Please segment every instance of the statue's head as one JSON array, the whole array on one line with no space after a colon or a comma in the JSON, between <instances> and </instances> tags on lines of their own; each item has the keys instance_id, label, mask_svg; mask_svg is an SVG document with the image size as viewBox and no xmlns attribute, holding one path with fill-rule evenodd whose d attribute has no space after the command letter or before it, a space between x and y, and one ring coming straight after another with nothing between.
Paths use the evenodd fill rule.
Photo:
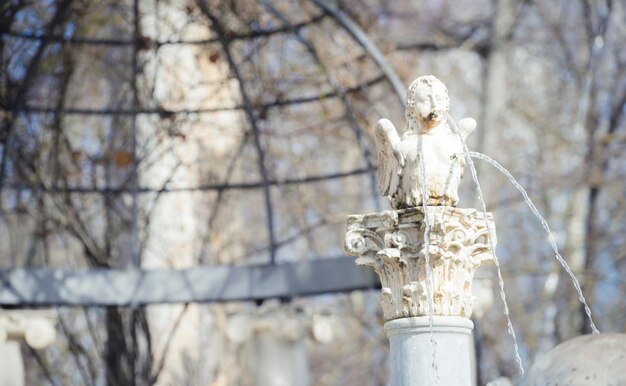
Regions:
<instances>
[{"instance_id":1,"label":"statue's head","mask_svg":"<svg viewBox=\"0 0 626 386\"><path fill-rule=\"evenodd\" d=\"M439 124L445 117L449 109L449 100L447 88L439 79L432 75L422 76L413 81L409 87L407 95L407 107L406 114L407 120L414 120L419 123L421 127L433 127Z\"/></svg>"}]
</instances>

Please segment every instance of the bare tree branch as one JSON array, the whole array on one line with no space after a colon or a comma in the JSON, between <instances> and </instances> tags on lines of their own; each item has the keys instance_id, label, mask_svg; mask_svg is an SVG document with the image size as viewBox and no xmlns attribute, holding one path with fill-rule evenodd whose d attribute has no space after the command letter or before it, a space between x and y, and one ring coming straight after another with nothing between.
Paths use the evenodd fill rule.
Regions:
<instances>
[{"instance_id":1,"label":"bare tree branch","mask_svg":"<svg viewBox=\"0 0 626 386\"><path fill-rule=\"evenodd\" d=\"M160 359L150 378L150 383L155 384L158 380L161 374L166 362L167 356L169 352L171 344L177 332L181 322L186 314L188 308L188 304L186 302L183 306L183 308L176 319L165 341L165 344L162 351L161 350Z\"/></svg>"},{"instance_id":2,"label":"bare tree branch","mask_svg":"<svg viewBox=\"0 0 626 386\"><path fill-rule=\"evenodd\" d=\"M363 135L361 127L359 125L352 105L337 79L333 76L329 70L319 57L316 50L311 41L302 35L300 31L296 30L290 22L279 10L266 0L261 0L261 3L276 17L284 24L290 27L298 40L307 50L316 63L323 71L328 82L341 100L346 110L346 114L352 130L363 153L363 157L368 170L372 170L369 175L371 192L377 209L380 210L379 191L370 149Z\"/></svg>"},{"instance_id":3,"label":"bare tree branch","mask_svg":"<svg viewBox=\"0 0 626 386\"><path fill-rule=\"evenodd\" d=\"M263 182L263 188L266 212L270 250L270 259L273 264L275 261L275 240L274 217L268 181L269 181L269 175L265 161L265 153L261 144L260 133L255 116L253 104L251 103L245 83L236 64L230 48L230 42L227 38L226 32L219 19L211 10L206 1L198 0L199 7L212 23L212 28L216 32L224 53L226 56L231 69L238 81L239 88L246 115L251 126L255 145L258 157L258 166Z\"/></svg>"},{"instance_id":4,"label":"bare tree branch","mask_svg":"<svg viewBox=\"0 0 626 386\"><path fill-rule=\"evenodd\" d=\"M0 194L3 188L9 154L14 146L15 131L14 128L15 121L18 115L25 103L27 93L36 77L44 52L50 41L49 39L42 39L36 51L27 68L21 83L10 97L10 108L11 114L3 123L2 131L4 131L5 140L3 146L2 156L0 162ZM53 17L45 29L49 35L61 24L66 16L72 0L61 0L58 4Z\"/></svg>"},{"instance_id":5,"label":"bare tree branch","mask_svg":"<svg viewBox=\"0 0 626 386\"><path fill-rule=\"evenodd\" d=\"M390 83L395 93L399 100L401 106L406 107L406 89L404 85L393 68L388 62L382 53L362 29L345 13L331 5L325 0L312 0L315 4L329 14L355 39L374 61Z\"/></svg>"}]
</instances>

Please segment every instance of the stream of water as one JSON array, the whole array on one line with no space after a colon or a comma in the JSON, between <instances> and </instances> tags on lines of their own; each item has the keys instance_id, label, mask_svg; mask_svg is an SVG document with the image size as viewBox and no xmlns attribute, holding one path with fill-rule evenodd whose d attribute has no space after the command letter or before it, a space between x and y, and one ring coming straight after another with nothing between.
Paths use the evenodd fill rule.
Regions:
<instances>
[{"instance_id":1,"label":"stream of water","mask_svg":"<svg viewBox=\"0 0 626 386\"><path fill-rule=\"evenodd\" d=\"M547 234L549 242L557 260L570 277L587 316L593 333L598 334L599 332L593 320L590 308L584 296L579 282L572 271L570 267L559 252L555 238L547 222L539 212L525 190L517 181L507 169L491 158L481 153L475 152L470 152L461 133L453 119L448 115L447 119L450 125L451 130L459 137L463 146L463 154L470 168L473 180L474 180L485 219L487 219L487 214L486 205L478 179L476 169L474 164L472 158L480 159L487 162L508 178L511 183L522 195L526 204L534 215L540 222ZM516 360L520 374L524 375L524 370L520 355L515 332L510 318L508 306L504 289L504 284L500 267L495 251L494 238L493 231L486 220L486 225L488 230L491 250L493 254L498 276L498 280L500 288L500 294L504 307L504 311L507 321L508 332L512 336Z\"/></svg>"},{"instance_id":2,"label":"stream of water","mask_svg":"<svg viewBox=\"0 0 626 386\"><path fill-rule=\"evenodd\" d=\"M472 158L480 159L487 162L508 178L513 185L522 195L526 204L539 221L546 232L551 246L555 254L557 260L570 277L577 292L579 301L583 304L585 312L589 320L590 326L594 334L599 333L593 320L590 308L582 292L580 284L569 266L559 252L554 236L547 222L541 215L523 187L517 181L508 170L491 158L481 153L469 151L464 138L452 117L448 114L446 118L452 131L459 137L463 147L463 155L471 171L472 178L475 184L489 237L489 246L494 258L500 290L500 295L503 305L503 312L506 318L508 333L512 336L516 364L517 364L520 375L524 375L525 371L520 354L516 334L511 319L504 287L504 282L500 265L497 257L494 243L495 233L487 219L487 209L475 166ZM437 352L437 344L434 338L433 327L434 304L433 299L434 291L432 279L432 271L430 265L430 231L426 171L422 135L421 132L418 136L418 157L420 158L422 207L425 227L423 236L426 272L426 284L429 293L428 297L430 340L433 351L432 360L432 365L435 376L435 384L439 383L438 369L436 360ZM449 173L453 173L453 164ZM446 180L446 192L448 183Z\"/></svg>"},{"instance_id":3,"label":"stream of water","mask_svg":"<svg viewBox=\"0 0 626 386\"><path fill-rule=\"evenodd\" d=\"M494 242L495 238L494 232L487 220L487 211L485 202L478 178L475 166L470 156L470 152L464 139L455 122L449 114L446 117L451 129L459 138L463 146L463 153L470 168L473 180L476 186L479 200L482 206L482 211L484 216L485 222L489 237L489 243L497 273L500 290L500 296L503 303L504 313L507 323L507 329L512 338L514 347L515 359L520 375L524 375L525 372L519 350L516 334L511 321L509 309L504 288L504 283L500 266L496 253Z\"/></svg>"},{"instance_id":4,"label":"stream of water","mask_svg":"<svg viewBox=\"0 0 626 386\"><path fill-rule=\"evenodd\" d=\"M435 379L435 384L439 384L439 378L436 358L437 352L437 344L434 338L433 322L434 306L433 298L434 296L434 288L432 280L432 271L430 265L430 228L428 212L428 202L429 198L427 194L427 185L425 159L423 149L423 134L418 133L418 155L421 168L421 185L422 205L425 225L423 239L425 251L426 279L426 285L428 289L429 319L430 341L432 348L432 366Z\"/></svg>"},{"instance_id":5,"label":"stream of water","mask_svg":"<svg viewBox=\"0 0 626 386\"><path fill-rule=\"evenodd\" d=\"M557 260L561 265L570 277L577 292L579 300L582 304L589 321L591 329L594 334L598 334L599 331L596 327L592 317L590 308L583 294L579 282L572 271L570 267L561 255L558 249L556 241L552 232L546 220L541 215L523 187L518 183L511 173L496 161L489 157L481 153L475 152L468 152L471 157L483 160L487 162L493 166L508 178L511 183L520 191L523 196L525 202L531 210L534 215L538 218L547 234L551 247L555 254Z\"/></svg>"}]
</instances>

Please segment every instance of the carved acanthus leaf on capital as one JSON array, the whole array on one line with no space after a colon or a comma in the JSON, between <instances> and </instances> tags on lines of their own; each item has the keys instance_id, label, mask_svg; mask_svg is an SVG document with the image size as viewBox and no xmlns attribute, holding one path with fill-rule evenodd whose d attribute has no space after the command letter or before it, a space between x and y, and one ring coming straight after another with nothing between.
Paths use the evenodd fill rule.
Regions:
<instances>
[{"instance_id":1,"label":"carved acanthus leaf on capital","mask_svg":"<svg viewBox=\"0 0 626 386\"><path fill-rule=\"evenodd\" d=\"M439 206L428 207L429 241L424 243L425 217L421 207L367 214L349 216L345 245L346 253L357 257L356 264L372 267L379 276L382 284L381 302L386 320L390 320L404 317L433 315L470 316L472 311L472 296L471 289L474 272L482 264L494 262L490 248L489 234L483 214L475 210ZM428 288L426 261L426 247L428 251L433 291ZM488 214L487 221L495 237L492 215ZM432 300L433 310L429 309L429 296Z\"/></svg>"}]
</instances>

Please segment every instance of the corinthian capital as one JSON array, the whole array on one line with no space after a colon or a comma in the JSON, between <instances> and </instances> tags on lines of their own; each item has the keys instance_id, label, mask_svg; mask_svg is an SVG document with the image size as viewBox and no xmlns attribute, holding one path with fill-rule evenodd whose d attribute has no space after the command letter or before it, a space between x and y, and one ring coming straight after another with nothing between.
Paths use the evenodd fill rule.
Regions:
<instances>
[{"instance_id":1,"label":"corinthian capital","mask_svg":"<svg viewBox=\"0 0 626 386\"><path fill-rule=\"evenodd\" d=\"M421 207L348 216L348 228L345 239L345 249L348 254L355 256L357 265L371 266L379 276L382 284L381 303L386 320L417 316L437 315L470 317L472 310L472 282L475 270L481 265L493 262L494 258L491 252L487 223L495 237L495 227L490 212L486 222L483 213L476 210L441 206L429 206L427 220ZM429 227L428 242L423 238L427 223ZM431 276L427 281L427 255Z\"/></svg>"}]
</instances>

